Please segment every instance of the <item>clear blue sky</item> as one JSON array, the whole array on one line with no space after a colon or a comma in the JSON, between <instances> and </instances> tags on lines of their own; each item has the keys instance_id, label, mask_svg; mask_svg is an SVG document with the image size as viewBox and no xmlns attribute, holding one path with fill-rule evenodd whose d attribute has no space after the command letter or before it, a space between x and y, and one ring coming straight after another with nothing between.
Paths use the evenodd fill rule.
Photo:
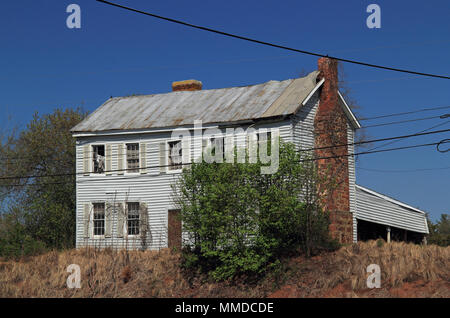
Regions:
<instances>
[{"instance_id":1,"label":"clear blue sky","mask_svg":"<svg viewBox=\"0 0 450 318\"><path fill-rule=\"evenodd\" d=\"M245 85L297 77L300 72L316 70L317 58L250 43L184 27L105 5L92 0L34 0L1 1L0 8L0 125L4 128L12 125L7 119L10 115L14 124L25 125L34 112L49 113L57 106L74 107L81 105L90 112L111 96L168 92L172 81L195 78L202 81L205 89ZM285 1L246 0L208 1L163 1L113 0L125 5L186 21L296 48L373 63L450 76L450 1L376 1ZM433 79L345 64L346 79L355 99L362 107L360 114L366 117L430 107L450 105L450 80ZM442 213L449 213L450 169L414 172L374 172L357 168L357 183L428 211L434 221ZM402 170L450 167L450 153L440 154L432 147L361 156L357 167L381 170ZM413 133L445 121L437 119L426 121L368 129L371 139ZM66 24L66 6L74 2L81 6L81 29L67 29ZM367 29L365 22L367 17L366 8L372 2L381 6L381 29ZM446 134L404 140L391 146L433 142L450 136ZM401 117L386 118L389 121L450 113L447 109ZM439 129L450 128L449 123Z\"/></svg>"}]
</instances>

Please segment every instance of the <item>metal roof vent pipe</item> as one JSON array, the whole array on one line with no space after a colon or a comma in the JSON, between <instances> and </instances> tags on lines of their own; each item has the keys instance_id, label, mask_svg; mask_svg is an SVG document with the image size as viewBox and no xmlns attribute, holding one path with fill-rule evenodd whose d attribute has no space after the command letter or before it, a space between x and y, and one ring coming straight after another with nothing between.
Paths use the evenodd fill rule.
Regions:
<instances>
[{"instance_id":1,"label":"metal roof vent pipe","mask_svg":"<svg viewBox=\"0 0 450 318\"><path fill-rule=\"evenodd\" d=\"M173 92L178 91L194 91L201 90L202 88L202 82L197 80L185 80L183 81L177 81L172 83L172 90Z\"/></svg>"}]
</instances>

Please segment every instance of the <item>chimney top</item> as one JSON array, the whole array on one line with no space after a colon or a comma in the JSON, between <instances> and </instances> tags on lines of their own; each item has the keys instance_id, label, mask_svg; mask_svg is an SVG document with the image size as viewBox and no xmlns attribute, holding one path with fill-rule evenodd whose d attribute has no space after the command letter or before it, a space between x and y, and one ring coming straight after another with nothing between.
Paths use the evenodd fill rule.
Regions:
<instances>
[{"instance_id":1,"label":"chimney top","mask_svg":"<svg viewBox=\"0 0 450 318\"><path fill-rule=\"evenodd\" d=\"M202 82L197 80L195 80L191 79L193 80L176 81L172 83L172 91L194 91L201 90L202 88Z\"/></svg>"},{"instance_id":2,"label":"chimney top","mask_svg":"<svg viewBox=\"0 0 450 318\"><path fill-rule=\"evenodd\" d=\"M326 57L323 57L318 59L318 67L319 73L318 80L324 78L330 82L333 84L331 85L337 85L338 79L338 73L337 60Z\"/></svg>"}]
</instances>

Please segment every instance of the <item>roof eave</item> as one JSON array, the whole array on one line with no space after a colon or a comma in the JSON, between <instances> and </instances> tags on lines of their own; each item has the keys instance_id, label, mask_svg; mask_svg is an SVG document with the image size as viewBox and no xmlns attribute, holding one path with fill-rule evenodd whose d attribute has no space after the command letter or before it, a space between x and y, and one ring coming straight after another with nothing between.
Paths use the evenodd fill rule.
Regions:
<instances>
[{"instance_id":1,"label":"roof eave","mask_svg":"<svg viewBox=\"0 0 450 318\"><path fill-rule=\"evenodd\" d=\"M399 205L403 207L414 211L422 214L426 215L426 212L408 205L402 202L377 192L356 184L356 187L373 195L388 201L395 204Z\"/></svg>"},{"instance_id":2,"label":"roof eave","mask_svg":"<svg viewBox=\"0 0 450 318\"><path fill-rule=\"evenodd\" d=\"M360 129L361 127L361 125L352 111L350 107L347 103L342 95L338 89L338 94L344 106L343 108L350 122L351 122L354 129Z\"/></svg>"}]
</instances>

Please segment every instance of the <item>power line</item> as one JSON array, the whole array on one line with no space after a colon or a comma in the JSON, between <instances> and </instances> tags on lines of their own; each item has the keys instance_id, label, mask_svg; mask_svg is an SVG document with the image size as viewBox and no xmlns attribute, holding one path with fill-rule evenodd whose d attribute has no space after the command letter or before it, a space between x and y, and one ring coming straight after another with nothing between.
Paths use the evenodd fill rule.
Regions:
<instances>
[{"instance_id":1,"label":"power line","mask_svg":"<svg viewBox=\"0 0 450 318\"><path fill-rule=\"evenodd\" d=\"M384 123L369 125L360 127L363 128L371 128L384 126L400 124L412 122L428 120L440 118L442 119L447 117L445 116L449 115L450 117L450 114L446 114L444 115L432 116L428 117L412 119L399 121Z\"/></svg>"},{"instance_id":2,"label":"power line","mask_svg":"<svg viewBox=\"0 0 450 318\"><path fill-rule=\"evenodd\" d=\"M435 134L449 132L450 129L441 130L424 132L422 132L413 134L405 135L375 139L350 143L317 147L306 149L302 149L298 152L304 152L316 150L321 150L325 149L342 147L346 146L355 145L365 144L369 143L386 141L391 140L398 140L402 139ZM0 160L10 161L19 160L32 159L35 157L29 156L25 157L19 157L13 158L14 157L4 158L6 157L0 158ZM76 159L79 160L90 159L94 159L94 156L81 157L77 156ZM159 154L161 151L146 151L146 153L155 154ZM118 158L118 155L112 155L108 158ZM125 150L126 150L126 146L120 146ZM171 151L170 149L164 151L168 153ZM142 151L139 151L138 154L139 155L143 153ZM200 140L196 141L200 143ZM373 148L369 150L374 150Z\"/></svg>"},{"instance_id":3,"label":"power line","mask_svg":"<svg viewBox=\"0 0 450 318\"><path fill-rule=\"evenodd\" d=\"M450 131L450 129L444 129L446 130L441 130L426 132L421 132L413 134L382 138L350 143L341 144L335 145L331 145L298 150L301 152L334 148L347 146L364 144L392 140L396 140L414 137L448 132ZM9 161L21 160L32 159L36 158L32 156L27 156L25 157L6 157L0 158L0 160ZM76 160L93 159L95 158L92 156L82 157L76 156ZM158 154L161 152L159 151L146 151L146 154ZM118 155L110 155L109 158L118 158ZM126 146L118 145L124 150L126 150ZM143 152L139 150L138 155L144 154ZM168 153L172 151L169 149L164 152ZM199 143L203 140L196 141Z\"/></svg>"},{"instance_id":4,"label":"power line","mask_svg":"<svg viewBox=\"0 0 450 318\"><path fill-rule=\"evenodd\" d=\"M406 135L391 137L376 139L357 142L341 144L339 145L331 145L327 146L317 147L301 150L299 151L309 151L326 149L354 145L358 145L376 142L378 142L390 140L396 140L408 138L434 134L439 133L449 132L450 130L450 129L446 129L444 130L439 130L435 131L418 133Z\"/></svg>"},{"instance_id":5,"label":"power line","mask_svg":"<svg viewBox=\"0 0 450 318\"><path fill-rule=\"evenodd\" d=\"M442 153L449 152L450 150L450 148L449 148L445 150L441 150L440 147L441 145L446 143L450 143L450 139L444 139L442 140L436 145L437 151Z\"/></svg>"},{"instance_id":6,"label":"power line","mask_svg":"<svg viewBox=\"0 0 450 318\"><path fill-rule=\"evenodd\" d=\"M450 120L438 124L428 128L420 131L415 134L421 134L429 131L432 129L434 129L447 124L450 123ZM399 141L401 140L395 140L390 142L389 142L372 148L368 150L370 151L384 147L390 145Z\"/></svg>"},{"instance_id":7,"label":"power line","mask_svg":"<svg viewBox=\"0 0 450 318\"><path fill-rule=\"evenodd\" d=\"M251 42L259 44L295 52L318 57L326 57L340 61L359 65L369 67L393 71L412 74L445 79L450 79L450 76L439 75L408 70L384 66L353 60L335 57L317 53L309 51L292 48L268 42L258 40L209 28L166 17L128 7L107 1L103 0L96 0L99 2L109 5L156 18L170 22L214 33Z\"/></svg>"},{"instance_id":8,"label":"power line","mask_svg":"<svg viewBox=\"0 0 450 318\"><path fill-rule=\"evenodd\" d=\"M421 112L436 110L446 109L450 108L450 106L442 106L440 107L426 108L413 111L412 111L397 113L382 115L373 117L363 118L358 118L359 121L371 120L389 117L400 116L412 114L416 113Z\"/></svg>"},{"instance_id":9,"label":"power line","mask_svg":"<svg viewBox=\"0 0 450 318\"><path fill-rule=\"evenodd\" d=\"M407 173L411 172L430 171L443 170L450 169L450 165L449 167L429 168L408 169L406 170L388 170L372 169L360 167L357 167L357 169L359 169L373 172L390 173Z\"/></svg>"},{"instance_id":10,"label":"power line","mask_svg":"<svg viewBox=\"0 0 450 318\"><path fill-rule=\"evenodd\" d=\"M434 143L423 144L392 148L387 149L372 151L368 151L341 155L321 157L306 159L299 160L298 162L304 162L321 160L328 159L333 159L353 156L369 154L401 150L423 147L430 146L435 146L439 144L439 141ZM18 176L12 176L0 177L0 180L30 179L33 179L49 177L57 177L74 176L90 174L85 172L79 172L77 173L66 173L46 175L40 175ZM159 168L172 167L175 165L156 165L154 166L149 166L143 167L122 169L103 171L102 175L103 174L111 173L116 172L120 172L142 170L152 169ZM193 163L179 163L175 166L183 166L190 165ZM8 186L7 184L2 186Z\"/></svg>"}]
</instances>

